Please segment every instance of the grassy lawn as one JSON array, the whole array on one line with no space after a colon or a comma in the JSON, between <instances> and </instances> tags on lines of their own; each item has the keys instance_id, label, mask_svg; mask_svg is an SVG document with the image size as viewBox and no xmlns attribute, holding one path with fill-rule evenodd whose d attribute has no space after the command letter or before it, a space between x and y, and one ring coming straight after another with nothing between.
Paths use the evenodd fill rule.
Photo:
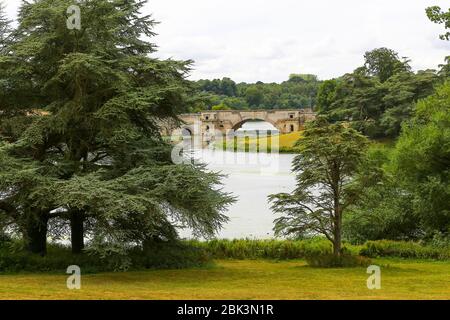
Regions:
<instances>
[{"instance_id":1,"label":"grassy lawn","mask_svg":"<svg viewBox=\"0 0 450 320\"><path fill-rule=\"evenodd\" d=\"M301 131L297 132L293 132L288 134L284 134L280 136L280 147L293 147L296 142L301 138L303 132Z\"/></svg>"},{"instance_id":2,"label":"grassy lawn","mask_svg":"<svg viewBox=\"0 0 450 320\"><path fill-rule=\"evenodd\" d=\"M292 148L297 141L298 140L299 140L302 135L303 132L301 131L296 131L298 132L294 132L286 134L280 134L279 137L279 147L282 148ZM255 142L257 140L255 139L251 139L251 142ZM260 138L261 140L265 138Z\"/></svg>"},{"instance_id":3,"label":"grassy lawn","mask_svg":"<svg viewBox=\"0 0 450 320\"><path fill-rule=\"evenodd\" d=\"M222 148L232 149L233 147L241 151L248 149L251 145L255 151L258 144L262 150L266 151L268 147L270 148L272 142L277 142L280 152L293 152L292 148L294 145L302 136L303 131L299 131L286 134L282 134L273 136L269 143L267 137L252 138L248 137L244 138L240 137L235 140L233 139L229 139L223 142L222 145L216 144L217 147Z\"/></svg>"},{"instance_id":4,"label":"grassy lawn","mask_svg":"<svg viewBox=\"0 0 450 320\"><path fill-rule=\"evenodd\" d=\"M280 148L292 148L297 141L298 140L299 140L302 135L303 131L296 131L298 132L294 132L286 134L281 134L277 136L273 136L272 139L279 139L278 143ZM262 142L264 142L264 145L267 145L267 137L262 137L258 138L250 138L248 141L249 143L254 144ZM245 141L244 139L240 139L239 142L243 145Z\"/></svg>"},{"instance_id":5,"label":"grassy lawn","mask_svg":"<svg viewBox=\"0 0 450 320\"><path fill-rule=\"evenodd\" d=\"M366 286L367 273L365 268L338 269L316 269L306 266L304 260L279 262L258 260L218 260L215 267L200 269L176 270L161 270L138 272L94 274L82 276L82 289L71 291L66 288L66 275L36 274L0 275L0 299L450 299L450 261L442 262L386 259L377 259L372 262L381 266L382 278L382 288L378 290L368 290Z\"/></svg>"}]
</instances>

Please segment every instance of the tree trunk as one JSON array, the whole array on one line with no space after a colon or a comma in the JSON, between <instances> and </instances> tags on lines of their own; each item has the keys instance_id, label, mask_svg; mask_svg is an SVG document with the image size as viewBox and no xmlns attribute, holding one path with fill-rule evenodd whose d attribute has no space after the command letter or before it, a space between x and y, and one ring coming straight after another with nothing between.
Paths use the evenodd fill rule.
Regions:
<instances>
[{"instance_id":1,"label":"tree trunk","mask_svg":"<svg viewBox=\"0 0 450 320\"><path fill-rule=\"evenodd\" d=\"M336 257L341 255L341 247L342 234L341 236L342 230L342 216L341 212L339 208L335 211L334 226L334 236L333 249L333 253Z\"/></svg>"},{"instance_id":2,"label":"tree trunk","mask_svg":"<svg viewBox=\"0 0 450 320\"><path fill-rule=\"evenodd\" d=\"M341 254L341 240L339 236L336 239L336 234L335 237L333 244L333 254L336 256L340 256Z\"/></svg>"},{"instance_id":3,"label":"tree trunk","mask_svg":"<svg viewBox=\"0 0 450 320\"><path fill-rule=\"evenodd\" d=\"M84 246L84 225L85 217L83 213L77 210L75 210L70 212L71 231L71 235L72 253L75 254L79 254L83 252Z\"/></svg>"},{"instance_id":4,"label":"tree trunk","mask_svg":"<svg viewBox=\"0 0 450 320\"><path fill-rule=\"evenodd\" d=\"M24 239L26 243L26 248L29 252L43 256L47 255L47 240L48 222L49 218L47 214L40 214L36 217L29 218L29 219L26 223L24 233Z\"/></svg>"}]
</instances>

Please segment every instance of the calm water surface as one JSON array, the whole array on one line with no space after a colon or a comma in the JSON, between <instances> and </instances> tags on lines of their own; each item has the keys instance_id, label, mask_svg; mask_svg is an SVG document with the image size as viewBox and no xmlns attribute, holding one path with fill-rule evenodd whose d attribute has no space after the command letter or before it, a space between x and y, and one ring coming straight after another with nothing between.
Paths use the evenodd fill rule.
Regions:
<instances>
[{"instance_id":1,"label":"calm water surface","mask_svg":"<svg viewBox=\"0 0 450 320\"><path fill-rule=\"evenodd\" d=\"M267 198L270 194L282 192L291 192L295 187L295 177L291 170L291 165L294 155L288 154L279 154L271 156L265 154L216 151L204 149L195 152L195 157L207 165L210 170L228 175L223 181L225 191L233 193L237 198L237 202L225 213L230 219L217 236L217 238L231 239L238 238L252 238L261 239L273 237L273 221L276 217L271 210ZM189 231L182 231L181 236L190 237Z\"/></svg>"}]
</instances>

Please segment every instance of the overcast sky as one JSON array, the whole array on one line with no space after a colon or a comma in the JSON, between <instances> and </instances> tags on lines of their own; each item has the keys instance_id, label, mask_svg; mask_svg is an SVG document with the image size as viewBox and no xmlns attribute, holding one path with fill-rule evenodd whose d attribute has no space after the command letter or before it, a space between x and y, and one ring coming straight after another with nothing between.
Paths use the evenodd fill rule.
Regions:
<instances>
[{"instance_id":1,"label":"overcast sky","mask_svg":"<svg viewBox=\"0 0 450 320\"><path fill-rule=\"evenodd\" d=\"M159 45L158 56L162 58L193 59L196 63L191 79L229 77L238 82L279 82L287 79L290 73L313 73L323 80L339 76L362 65L364 52L379 47L389 47L399 52L400 56L409 57L415 70L437 67L450 52L450 42L439 40L438 35L444 32L443 26L431 23L426 17L425 8L432 5L438 5L446 9L450 6L447 0L275 0L150 0L144 13L152 13L155 19L161 22L154 30L159 34L153 41ZM8 13L13 18L21 0L6 0Z\"/></svg>"}]
</instances>

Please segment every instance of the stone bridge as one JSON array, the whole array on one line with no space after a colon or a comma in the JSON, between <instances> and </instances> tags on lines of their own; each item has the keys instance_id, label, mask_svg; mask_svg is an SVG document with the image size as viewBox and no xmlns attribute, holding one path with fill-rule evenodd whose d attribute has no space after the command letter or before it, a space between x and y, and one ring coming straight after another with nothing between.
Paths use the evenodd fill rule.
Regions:
<instances>
[{"instance_id":1,"label":"stone bridge","mask_svg":"<svg viewBox=\"0 0 450 320\"><path fill-rule=\"evenodd\" d=\"M293 110L248 110L242 111L236 110L204 111L200 113L190 114L183 114L179 117L184 123L180 128L191 135L198 135L202 136L208 132L215 133L219 132L223 134L228 134L237 130L243 126L244 122L258 120L265 121L272 124L281 133L288 133L298 131L302 129L306 121L315 120L315 113L310 109L297 109ZM173 131L174 127L165 129L168 131Z\"/></svg>"}]
</instances>

